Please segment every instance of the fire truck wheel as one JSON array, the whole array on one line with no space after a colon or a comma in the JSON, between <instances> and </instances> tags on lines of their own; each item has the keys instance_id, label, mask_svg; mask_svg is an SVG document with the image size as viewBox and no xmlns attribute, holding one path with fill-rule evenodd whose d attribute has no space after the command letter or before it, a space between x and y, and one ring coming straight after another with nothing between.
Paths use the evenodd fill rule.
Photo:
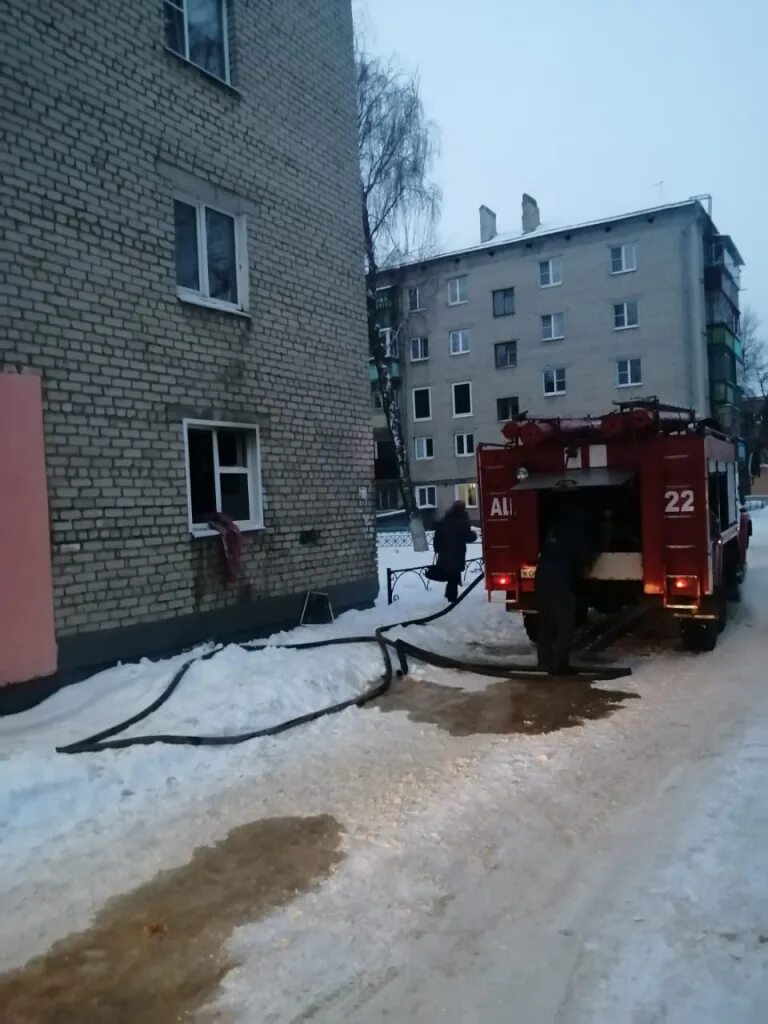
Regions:
<instances>
[{"instance_id":1,"label":"fire truck wheel","mask_svg":"<svg viewBox=\"0 0 768 1024\"><path fill-rule=\"evenodd\" d=\"M706 620L684 619L680 622L682 643L685 650L696 653L702 653L709 652L715 649L719 632L721 631L720 620Z\"/></svg>"},{"instance_id":2,"label":"fire truck wheel","mask_svg":"<svg viewBox=\"0 0 768 1024\"><path fill-rule=\"evenodd\" d=\"M526 633L531 643L535 645L538 640L539 631L538 626L538 616L534 614L523 614L523 625Z\"/></svg>"}]
</instances>

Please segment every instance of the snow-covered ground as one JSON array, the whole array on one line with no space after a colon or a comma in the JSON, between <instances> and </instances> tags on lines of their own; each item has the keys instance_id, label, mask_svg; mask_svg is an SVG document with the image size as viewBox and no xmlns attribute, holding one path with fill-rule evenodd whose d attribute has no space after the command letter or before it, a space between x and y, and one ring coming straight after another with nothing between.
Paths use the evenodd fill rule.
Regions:
<instances>
[{"instance_id":1,"label":"snow-covered ground","mask_svg":"<svg viewBox=\"0 0 768 1024\"><path fill-rule=\"evenodd\" d=\"M634 676L609 687L638 694L598 720L540 734L478 728L457 731L406 700L352 710L279 737L225 748L148 747L68 758L53 749L122 719L158 695L180 660L119 667L57 695L35 710L0 721L0 969L21 965L58 939L87 927L104 901L189 861L194 849L220 841L234 827L263 819L330 815L343 827L342 861L324 882L233 932L225 947L235 966L225 977L213 1004L226 1020L249 1022L426 1021L479 1022L737 1024L764 1021L768 975L768 826L764 796L768 758L768 513L758 512L745 597L714 653L700 658L672 651L636 662ZM253 728L359 693L382 669L374 646L303 652L225 650L192 670L170 703L134 731L230 732ZM526 643L519 624L477 590L455 613L412 633L422 645L472 657L480 644L520 657ZM440 589L407 576L398 581L399 602L275 638L275 642L367 634L377 625L427 613L443 605ZM414 673L424 691L484 701L500 682L418 666ZM382 565L422 564L424 555L383 550ZM546 703L547 697L513 683L505 700Z\"/></svg>"}]
</instances>

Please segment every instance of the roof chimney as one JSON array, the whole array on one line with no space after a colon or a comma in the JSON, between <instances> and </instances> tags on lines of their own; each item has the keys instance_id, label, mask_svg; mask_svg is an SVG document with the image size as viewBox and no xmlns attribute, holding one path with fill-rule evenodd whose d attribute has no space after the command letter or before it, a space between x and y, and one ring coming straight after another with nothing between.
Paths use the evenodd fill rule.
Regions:
<instances>
[{"instance_id":1,"label":"roof chimney","mask_svg":"<svg viewBox=\"0 0 768 1024\"><path fill-rule=\"evenodd\" d=\"M497 235L496 214L491 209L484 205L479 206L480 226L480 230L481 244L490 241Z\"/></svg>"},{"instance_id":2,"label":"roof chimney","mask_svg":"<svg viewBox=\"0 0 768 1024\"><path fill-rule=\"evenodd\" d=\"M525 192L522 197L522 230L523 234L535 231L540 225L540 213L538 205L535 199Z\"/></svg>"}]
</instances>

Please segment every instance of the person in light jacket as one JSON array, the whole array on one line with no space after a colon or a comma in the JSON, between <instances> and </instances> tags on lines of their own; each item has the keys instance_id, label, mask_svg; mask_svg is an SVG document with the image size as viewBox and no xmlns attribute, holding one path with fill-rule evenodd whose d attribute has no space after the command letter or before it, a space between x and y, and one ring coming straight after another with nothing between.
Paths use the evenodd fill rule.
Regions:
<instances>
[{"instance_id":1,"label":"person in light jacket","mask_svg":"<svg viewBox=\"0 0 768 1024\"><path fill-rule=\"evenodd\" d=\"M436 525L433 546L437 556L436 564L446 575L445 597L451 603L455 603L458 597L458 589L466 562L466 545L477 541L477 535L472 529L464 501L456 501Z\"/></svg>"}]
</instances>

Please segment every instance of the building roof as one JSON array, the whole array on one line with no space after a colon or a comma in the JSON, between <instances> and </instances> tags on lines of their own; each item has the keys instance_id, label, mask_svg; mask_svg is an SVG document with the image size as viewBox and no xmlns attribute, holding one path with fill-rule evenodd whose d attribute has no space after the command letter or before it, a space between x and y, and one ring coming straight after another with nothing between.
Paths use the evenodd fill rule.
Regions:
<instances>
[{"instance_id":1,"label":"building roof","mask_svg":"<svg viewBox=\"0 0 768 1024\"><path fill-rule=\"evenodd\" d=\"M498 234L490 241L457 249L440 252L425 257L410 259L380 267L381 272L439 261L530 241L535 239L583 230L606 224L610 224L645 216L652 216L685 208L698 206L704 211L699 198L693 197L684 201L665 204L621 214L573 224L553 227L542 225L534 231L512 234ZM729 235L716 235L728 247L732 256L739 265L743 265L743 260Z\"/></svg>"}]
</instances>

